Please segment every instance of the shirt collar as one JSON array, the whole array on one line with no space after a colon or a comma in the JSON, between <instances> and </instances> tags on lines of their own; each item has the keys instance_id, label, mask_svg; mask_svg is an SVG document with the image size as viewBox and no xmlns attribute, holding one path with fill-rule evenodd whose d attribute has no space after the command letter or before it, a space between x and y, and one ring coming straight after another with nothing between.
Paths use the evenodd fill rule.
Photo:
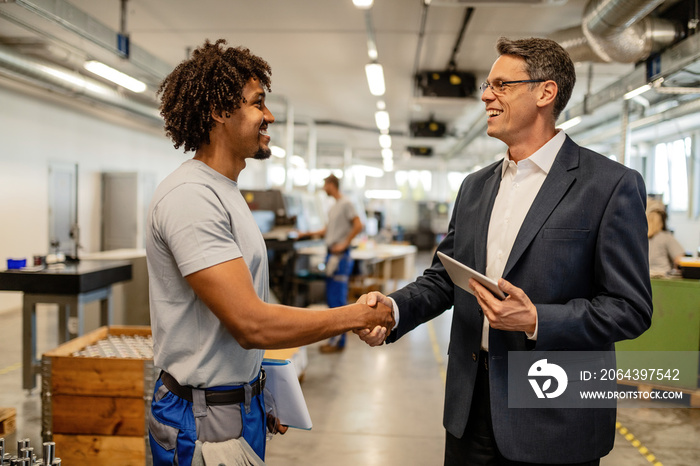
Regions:
<instances>
[{"instance_id":1,"label":"shirt collar","mask_svg":"<svg viewBox=\"0 0 700 466\"><path fill-rule=\"evenodd\" d=\"M563 130L558 130L554 137L553 137L539 149L534 153L525 159L530 161L542 170L547 175L559 151L565 142L566 136ZM501 168L501 176L504 176L508 168L509 159L508 152L506 152Z\"/></svg>"}]
</instances>

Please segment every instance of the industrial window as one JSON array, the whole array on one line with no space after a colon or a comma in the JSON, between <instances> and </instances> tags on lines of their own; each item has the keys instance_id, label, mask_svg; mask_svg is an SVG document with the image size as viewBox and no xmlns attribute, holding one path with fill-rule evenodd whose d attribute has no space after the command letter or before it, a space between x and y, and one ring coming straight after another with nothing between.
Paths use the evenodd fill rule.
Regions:
<instances>
[{"instance_id":1,"label":"industrial window","mask_svg":"<svg viewBox=\"0 0 700 466\"><path fill-rule=\"evenodd\" d=\"M663 196L663 201L670 211L683 212L688 211L689 201L688 178L688 168L691 158L691 137L680 139L666 143L657 144L655 148L654 159L653 188L652 193Z\"/></svg>"}]
</instances>

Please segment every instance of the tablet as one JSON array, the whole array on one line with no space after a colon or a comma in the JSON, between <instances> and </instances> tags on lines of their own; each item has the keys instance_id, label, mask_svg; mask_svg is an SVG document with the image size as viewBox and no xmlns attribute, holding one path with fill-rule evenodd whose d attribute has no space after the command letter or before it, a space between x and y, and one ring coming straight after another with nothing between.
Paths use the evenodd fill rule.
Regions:
<instances>
[{"instance_id":1,"label":"tablet","mask_svg":"<svg viewBox=\"0 0 700 466\"><path fill-rule=\"evenodd\" d=\"M438 250L437 255L448 273L454 284L468 292L474 294L472 290L469 286L469 279L473 278L494 294L498 299L505 299L505 295L500 289L495 281L439 251Z\"/></svg>"}]
</instances>

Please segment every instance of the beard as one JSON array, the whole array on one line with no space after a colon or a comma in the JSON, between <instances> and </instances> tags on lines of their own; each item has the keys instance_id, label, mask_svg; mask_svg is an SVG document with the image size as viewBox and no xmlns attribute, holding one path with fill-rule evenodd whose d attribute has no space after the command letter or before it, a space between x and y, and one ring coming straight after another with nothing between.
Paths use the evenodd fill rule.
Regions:
<instances>
[{"instance_id":1,"label":"beard","mask_svg":"<svg viewBox=\"0 0 700 466\"><path fill-rule=\"evenodd\" d=\"M257 152L255 153L253 158L256 160L266 160L270 158L271 154L271 150L268 148L261 148L263 147L259 148Z\"/></svg>"}]
</instances>

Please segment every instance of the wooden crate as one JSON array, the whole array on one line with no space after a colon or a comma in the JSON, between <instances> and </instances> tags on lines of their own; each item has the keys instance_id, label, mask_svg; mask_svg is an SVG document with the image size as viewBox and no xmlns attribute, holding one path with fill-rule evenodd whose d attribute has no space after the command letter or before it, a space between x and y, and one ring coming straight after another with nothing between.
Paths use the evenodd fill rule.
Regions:
<instances>
[{"instance_id":1,"label":"wooden crate","mask_svg":"<svg viewBox=\"0 0 700 466\"><path fill-rule=\"evenodd\" d=\"M111 335L148 336L151 332L148 326L110 326L101 328L70 341L42 355L42 434L44 441L54 440L57 454L67 464L119 465L124 466L134 465L143 466L150 455L147 446L147 435L146 413L150 406L153 384L153 359L136 359L72 356L77 352Z\"/></svg>"},{"instance_id":2,"label":"wooden crate","mask_svg":"<svg viewBox=\"0 0 700 466\"><path fill-rule=\"evenodd\" d=\"M16 410L13 408L0 408L0 438L13 433L16 429Z\"/></svg>"}]
</instances>

